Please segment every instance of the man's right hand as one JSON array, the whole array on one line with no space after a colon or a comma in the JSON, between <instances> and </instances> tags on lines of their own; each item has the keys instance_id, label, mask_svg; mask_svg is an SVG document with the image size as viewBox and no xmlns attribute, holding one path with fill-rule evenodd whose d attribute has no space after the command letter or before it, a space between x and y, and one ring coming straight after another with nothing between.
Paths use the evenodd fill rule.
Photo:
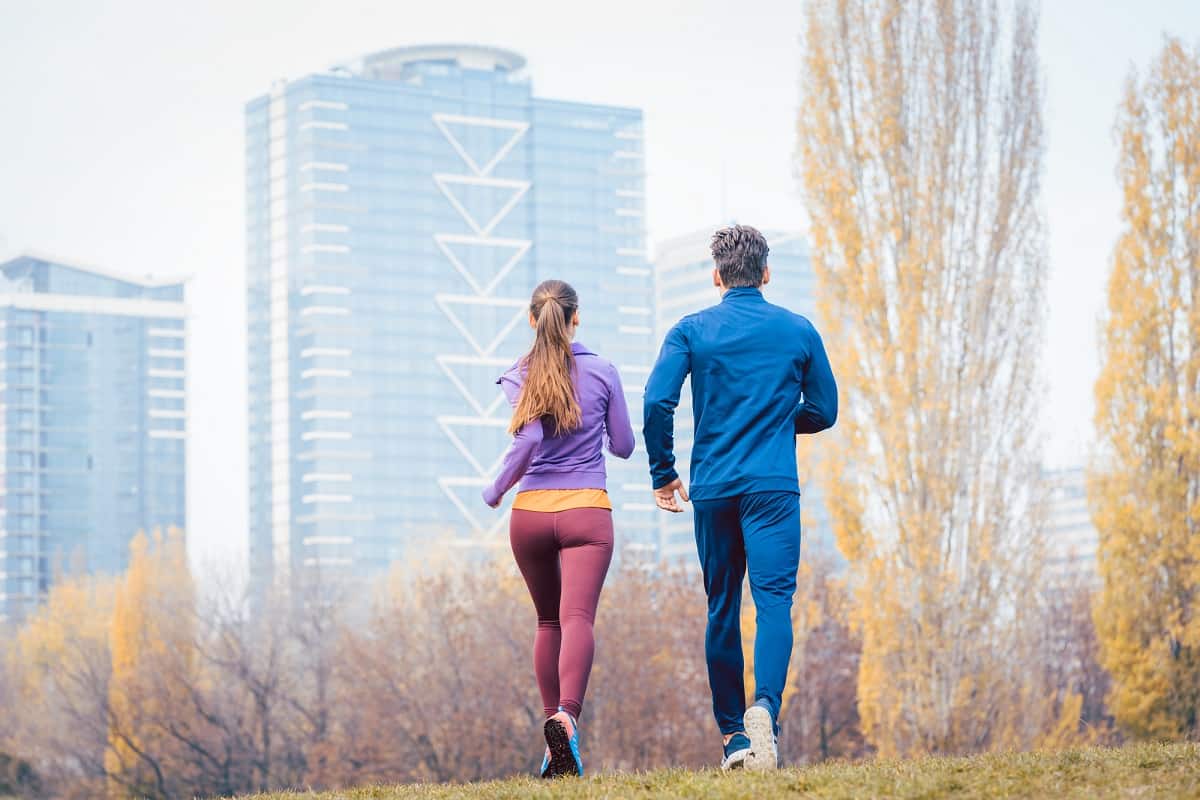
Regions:
<instances>
[{"instance_id":1,"label":"man's right hand","mask_svg":"<svg viewBox=\"0 0 1200 800\"><path fill-rule=\"evenodd\" d=\"M681 479L677 478L672 482L654 490L654 497L656 505L661 509L675 513L681 513L683 509L675 495L677 491L680 499L685 502L689 501L688 493Z\"/></svg>"}]
</instances>

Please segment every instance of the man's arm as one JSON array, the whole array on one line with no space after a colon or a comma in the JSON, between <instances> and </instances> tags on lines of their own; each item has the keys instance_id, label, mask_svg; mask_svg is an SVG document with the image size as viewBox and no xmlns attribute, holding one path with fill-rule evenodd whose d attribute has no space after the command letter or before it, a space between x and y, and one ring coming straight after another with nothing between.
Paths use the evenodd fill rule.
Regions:
<instances>
[{"instance_id":1,"label":"man's arm","mask_svg":"<svg viewBox=\"0 0 1200 800\"><path fill-rule=\"evenodd\" d=\"M810 336L808 363L806 367L802 389L803 399L798 408L795 417L795 434L813 434L832 427L836 421L838 412L837 386L820 335L810 323L808 329Z\"/></svg>"},{"instance_id":2,"label":"man's arm","mask_svg":"<svg viewBox=\"0 0 1200 800\"><path fill-rule=\"evenodd\" d=\"M648 456L653 488L657 490L671 484L680 478L674 467L673 438L674 411L678 404L683 382L690 370L690 348L681 322L668 332L655 365L647 379L644 397L644 438Z\"/></svg>"}]
</instances>

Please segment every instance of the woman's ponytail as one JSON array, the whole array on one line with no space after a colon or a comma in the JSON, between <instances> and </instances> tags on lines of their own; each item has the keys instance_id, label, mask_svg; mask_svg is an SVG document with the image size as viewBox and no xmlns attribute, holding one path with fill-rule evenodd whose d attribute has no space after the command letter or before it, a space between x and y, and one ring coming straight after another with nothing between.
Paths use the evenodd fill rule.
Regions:
<instances>
[{"instance_id":1,"label":"woman's ponytail","mask_svg":"<svg viewBox=\"0 0 1200 800\"><path fill-rule=\"evenodd\" d=\"M515 433L532 420L549 416L555 435L580 427L582 415L573 380L575 361L571 345L570 324L578 308L578 298L574 289L563 281L547 280L534 290L529 309L537 324L534 345L521 362L526 372L520 396L509 427L509 433Z\"/></svg>"}]
</instances>

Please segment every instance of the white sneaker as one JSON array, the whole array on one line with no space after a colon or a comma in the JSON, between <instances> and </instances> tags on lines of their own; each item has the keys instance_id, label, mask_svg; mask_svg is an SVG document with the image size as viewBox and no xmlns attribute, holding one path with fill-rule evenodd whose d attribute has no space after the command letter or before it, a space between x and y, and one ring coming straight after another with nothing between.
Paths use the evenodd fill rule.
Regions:
<instances>
[{"instance_id":1,"label":"white sneaker","mask_svg":"<svg viewBox=\"0 0 1200 800\"><path fill-rule=\"evenodd\" d=\"M773 770L778 767L778 752L773 720L768 707L756 703L744 714L744 726L746 734L750 741L751 751L745 759L745 768L758 771Z\"/></svg>"},{"instance_id":2,"label":"white sneaker","mask_svg":"<svg viewBox=\"0 0 1200 800\"><path fill-rule=\"evenodd\" d=\"M724 756L720 768L725 771L744 767L746 758L751 754L751 747L748 737L742 732L737 732L731 738L729 742L724 745Z\"/></svg>"}]
</instances>

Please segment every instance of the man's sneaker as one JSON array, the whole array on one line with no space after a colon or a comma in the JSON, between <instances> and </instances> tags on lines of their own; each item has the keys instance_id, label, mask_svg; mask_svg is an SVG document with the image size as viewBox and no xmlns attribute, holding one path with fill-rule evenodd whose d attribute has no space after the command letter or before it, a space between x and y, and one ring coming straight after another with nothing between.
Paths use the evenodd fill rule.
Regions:
<instances>
[{"instance_id":1,"label":"man's sneaker","mask_svg":"<svg viewBox=\"0 0 1200 800\"><path fill-rule=\"evenodd\" d=\"M730 739L724 746L724 756L721 766L722 770L740 769L744 766L746 758L752 753L750 739L742 731L732 735Z\"/></svg>"},{"instance_id":2,"label":"man's sneaker","mask_svg":"<svg viewBox=\"0 0 1200 800\"><path fill-rule=\"evenodd\" d=\"M777 742L775 734L774 722L770 710L763 701L758 701L744 714L744 727L750 742L751 751L745 759L745 768L751 770L772 770L777 768L778 764Z\"/></svg>"},{"instance_id":3,"label":"man's sneaker","mask_svg":"<svg viewBox=\"0 0 1200 800\"><path fill-rule=\"evenodd\" d=\"M559 713L547 720L544 727L544 732L549 751L549 761L543 773L543 777L552 778L568 775L584 776L584 770L579 748L578 724L574 717L560 707Z\"/></svg>"}]
</instances>

